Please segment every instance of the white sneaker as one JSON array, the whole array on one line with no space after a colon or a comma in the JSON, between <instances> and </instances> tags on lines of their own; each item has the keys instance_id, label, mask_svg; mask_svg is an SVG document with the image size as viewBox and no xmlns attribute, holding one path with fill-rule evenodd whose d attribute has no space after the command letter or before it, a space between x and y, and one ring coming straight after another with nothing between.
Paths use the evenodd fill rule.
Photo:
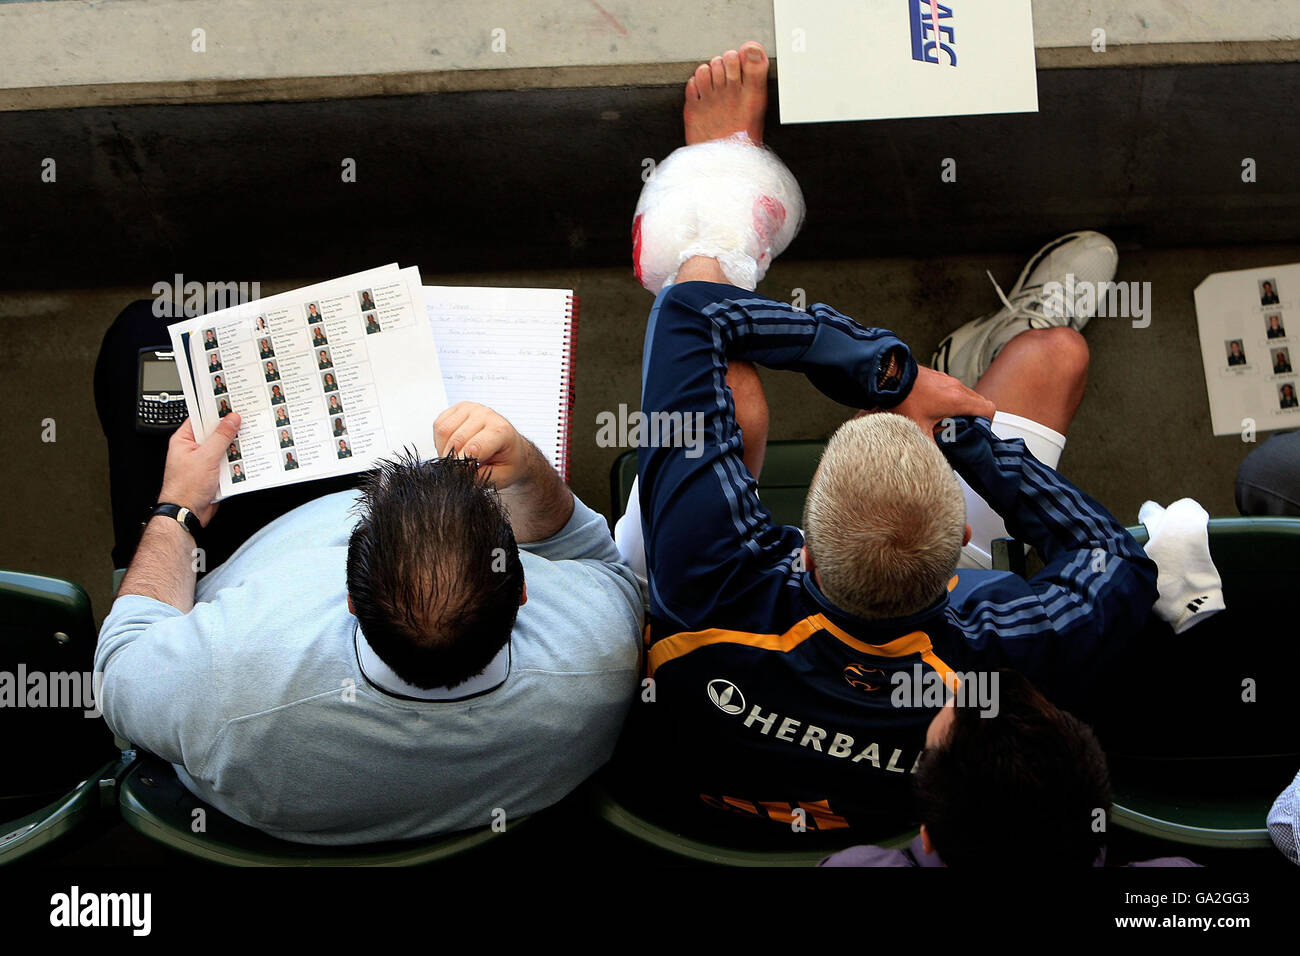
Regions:
<instances>
[{"instance_id":1,"label":"white sneaker","mask_svg":"<svg viewBox=\"0 0 1300 956\"><path fill-rule=\"evenodd\" d=\"M1094 231L1082 231L1065 235L1047 244L1027 263L1009 294L1004 293L990 274L990 279L1003 303L1002 310L966 323L944 339L932 356L931 367L957 378L969 387L973 387L1002 348L1015 336L1026 330L1068 326L1081 331L1096 312L1095 307L1081 309L1074 303L1053 302L1051 307L1045 308L1044 285L1055 282L1066 288L1085 282L1097 284L1112 281L1116 271L1118 256L1116 247L1106 236Z\"/></svg>"}]
</instances>

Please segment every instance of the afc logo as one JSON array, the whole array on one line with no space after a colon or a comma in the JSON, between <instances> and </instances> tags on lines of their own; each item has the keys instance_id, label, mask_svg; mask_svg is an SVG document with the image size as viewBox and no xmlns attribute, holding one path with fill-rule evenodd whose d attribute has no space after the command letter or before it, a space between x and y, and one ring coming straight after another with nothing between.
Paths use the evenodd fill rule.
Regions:
<instances>
[{"instance_id":1,"label":"afc logo","mask_svg":"<svg viewBox=\"0 0 1300 956\"><path fill-rule=\"evenodd\" d=\"M957 66L954 27L941 25L941 20L952 20L952 8L941 4L936 0L906 0L909 4L909 15L912 45L912 58L917 61L939 65L945 61L941 58L946 54L948 65Z\"/></svg>"}]
</instances>

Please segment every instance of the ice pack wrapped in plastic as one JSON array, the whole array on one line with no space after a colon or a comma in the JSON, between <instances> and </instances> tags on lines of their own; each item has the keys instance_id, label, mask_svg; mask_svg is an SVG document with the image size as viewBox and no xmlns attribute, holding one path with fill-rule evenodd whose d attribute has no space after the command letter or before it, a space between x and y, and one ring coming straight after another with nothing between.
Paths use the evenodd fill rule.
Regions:
<instances>
[{"instance_id":1,"label":"ice pack wrapped in plastic","mask_svg":"<svg viewBox=\"0 0 1300 956\"><path fill-rule=\"evenodd\" d=\"M772 150L754 143L742 132L729 137L679 148L658 165L644 187L636 208L633 226L633 257L637 279L654 294L673 282L682 264L695 255L717 258L730 284L752 291L765 274L772 260L787 248L802 224L805 206L798 182Z\"/></svg>"}]
</instances>

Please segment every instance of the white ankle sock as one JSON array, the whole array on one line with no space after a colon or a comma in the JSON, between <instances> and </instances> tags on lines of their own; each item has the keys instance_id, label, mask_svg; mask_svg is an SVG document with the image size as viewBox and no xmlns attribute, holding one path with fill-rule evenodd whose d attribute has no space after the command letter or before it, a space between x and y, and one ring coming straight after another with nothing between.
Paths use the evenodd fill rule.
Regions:
<instances>
[{"instance_id":1,"label":"white ankle sock","mask_svg":"<svg viewBox=\"0 0 1300 956\"><path fill-rule=\"evenodd\" d=\"M1158 567L1158 598L1154 609L1161 618L1171 624L1176 635L1225 608L1221 578L1211 559L1208 541L1208 512L1192 498L1182 498L1164 509L1154 501L1146 501L1139 512L1139 520L1147 527L1149 538L1145 550Z\"/></svg>"}]
</instances>

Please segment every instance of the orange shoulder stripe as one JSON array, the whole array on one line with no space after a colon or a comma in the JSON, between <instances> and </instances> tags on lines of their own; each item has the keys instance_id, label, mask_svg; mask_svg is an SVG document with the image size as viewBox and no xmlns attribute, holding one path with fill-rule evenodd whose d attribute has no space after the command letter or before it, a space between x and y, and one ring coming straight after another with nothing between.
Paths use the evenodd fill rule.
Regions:
<instances>
[{"instance_id":1,"label":"orange shoulder stripe","mask_svg":"<svg viewBox=\"0 0 1300 956\"><path fill-rule=\"evenodd\" d=\"M954 689L955 675L951 668L934 653L929 636L921 631L912 632L881 645L872 645L857 639L831 622L821 613L801 620L783 634L760 634L722 629L678 633L655 643L649 653L647 674L652 677L658 667L704 646L720 643L742 644L766 650L789 652L818 631L825 630L846 645L872 656L894 658L920 654L923 660L940 673L944 682Z\"/></svg>"}]
</instances>

